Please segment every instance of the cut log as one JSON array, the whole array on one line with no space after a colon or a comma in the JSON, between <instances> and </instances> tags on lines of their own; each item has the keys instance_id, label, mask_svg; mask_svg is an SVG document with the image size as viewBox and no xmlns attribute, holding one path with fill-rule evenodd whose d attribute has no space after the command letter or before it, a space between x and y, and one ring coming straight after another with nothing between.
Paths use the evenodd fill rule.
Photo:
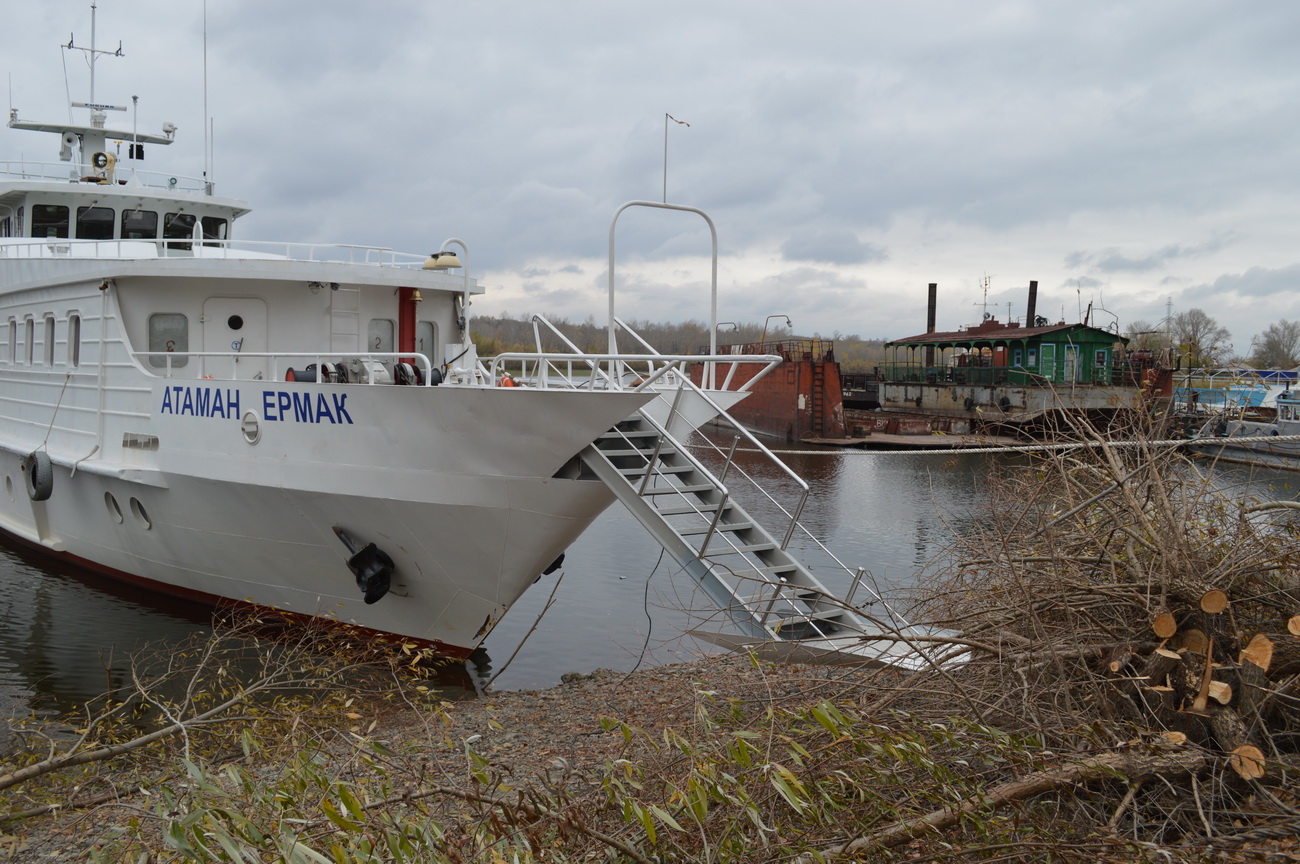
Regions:
<instances>
[{"instance_id":1,"label":"cut log","mask_svg":"<svg viewBox=\"0 0 1300 864\"><path fill-rule=\"evenodd\" d=\"M1287 629L1290 634L1294 636L1300 637L1300 615L1295 615L1288 620Z\"/></svg>"},{"instance_id":2,"label":"cut log","mask_svg":"<svg viewBox=\"0 0 1300 864\"><path fill-rule=\"evenodd\" d=\"M1231 702L1233 694L1233 690L1230 684L1219 681L1211 680L1209 683L1209 698L1222 705L1227 705Z\"/></svg>"},{"instance_id":3,"label":"cut log","mask_svg":"<svg viewBox=\"0 0 1300 864\"><path fill-rule=\"evenodd\" d=\"M1267 672L1271 664L1273 653L1273 641L1266 635L1261 633L1255 635L1241 652L1240 662L1250 662Z\"/></svg>"},{"instance_id":4,"label":"cut log","mask_svg":"<svg viewBox=\"0 0 1300 864\"><path fill-rule=\"evenodd\" d=\"M1244 744L1233 749L1229 762L1230 767L1240 776L1244 779L1260 779L1265 775L1266 765L1264 754L1259 748L1251 744Z\"/></svg>"},{"instance_id":5,"label":"cut log","mask_svg":"<svg viewBox=\"0 0 1300 864\"><path fill-rule=\"evenodd\" d=\"M1229 605L1229 601L1226 593L1218 589L1211 589L1201 596L1200 607L1202 611L1212 615L1217 615L1227 609Z\"/></svg>"},{"instance_id":6,"label":"cut log","mask_svg":"<svg viewBox=\"0 0 1300 864\"><path fill-rule=\"evenodd\" d=\"M1166 611L1158 614L1153 621L1151 627L1156 636L1162 639L1170 639L1177 631L1177 623L1175 618L1171 612Z\"/></svg>"},{"instance_id":7,"label":"cut log","mask_svg":"<svg viewBox=\"0 0 1300 864\"><path fill-rule=\"evenodd\" d=\"M1208 638L1205 632L1198 628L1189 628L1179 633L1171 643L1175 649L1182 648L1198 653L1205 653L1208 643Z\"/></svg>"}]
</instances>

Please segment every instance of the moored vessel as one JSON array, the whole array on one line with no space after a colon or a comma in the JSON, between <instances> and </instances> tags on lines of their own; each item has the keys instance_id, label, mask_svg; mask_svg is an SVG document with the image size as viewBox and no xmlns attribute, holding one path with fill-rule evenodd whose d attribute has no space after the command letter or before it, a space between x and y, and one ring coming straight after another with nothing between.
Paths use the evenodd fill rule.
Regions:
<instances>
[{"instance_id":1,"label":"moored vessel","mask_svg":"<svg viewBox=\"0 0 1300 864\"><path fill-rule=\"evenodd\" d=\"M177 132L169 123L158 134L115 128L93 90L93 65L102 54L92 42L86 51L92 71L86 121L30 122L11 109L8 136L40 131L56 137L59 162L0 162L0 475L0 530L48 553L116 578L206 602L228 599L345 621L464 657L479 644L514 601L615 498L607 487L576 469L578 454L602 434L657 399L665 381L661 358L592 357L583 382L548 379L509 388L479 360L467 329L467 306L483 289L469 274L469 248L454 237L429 256L376 248L244 241L235 226L250 209L241 200L219 196L211 180L144 171L142 153L171 145ZM712 402L687 410L679 398L674 417L708 417Z\"/></svg>"}]
</instances>

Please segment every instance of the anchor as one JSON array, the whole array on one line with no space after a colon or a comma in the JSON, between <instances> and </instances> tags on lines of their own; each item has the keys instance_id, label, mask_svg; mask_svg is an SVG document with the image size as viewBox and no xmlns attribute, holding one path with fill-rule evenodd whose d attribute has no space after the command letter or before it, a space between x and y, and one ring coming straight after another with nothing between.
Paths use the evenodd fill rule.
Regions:
<instances>
[{"instance_id":1,"label":"anchor","mask_svg":"<svg viewBox=\"0 0 1300 864\"><path fill-rule=\"evenodd\" d=\"M340 527L334 525L333 530L351 554L346 566L353 572L366 604L374 604L390 591L391 578L395 565L391 558L372 542L358 549L358 544Z\"/></svg>"}]
</instances>

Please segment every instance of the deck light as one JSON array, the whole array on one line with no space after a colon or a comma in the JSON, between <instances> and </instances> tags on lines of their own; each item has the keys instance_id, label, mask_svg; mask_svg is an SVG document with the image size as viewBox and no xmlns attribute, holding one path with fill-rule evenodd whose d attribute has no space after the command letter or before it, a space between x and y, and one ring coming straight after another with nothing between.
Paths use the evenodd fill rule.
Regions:
<instances>
[{"instance_id":1,"label":"deck light","mask_svg":"<svg viewBox=\"0 0 1300 864\"><path fill-rule=\"evenodd\" d=\"M427 270L445 271L451 269L460 268L462 265L458 257L454 252L444 251L431 253L430 256L422 266L422 269Z\"/></svg>"}]
</instances>

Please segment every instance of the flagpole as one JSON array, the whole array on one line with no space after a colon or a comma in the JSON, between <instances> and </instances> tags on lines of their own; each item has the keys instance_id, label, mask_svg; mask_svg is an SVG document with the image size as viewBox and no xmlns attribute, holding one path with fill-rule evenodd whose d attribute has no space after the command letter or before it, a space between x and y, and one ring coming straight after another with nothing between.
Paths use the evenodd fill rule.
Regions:
<instances>
[{"instance_id":1,"label":"flagpole","mask_svg":"<svg viewBox=\"0 0 1300 864\"><path fill-rule=\"evenodd\" d=\"M663 179L663 203L667 203L666 191L667 175L668 151L668 126L669 114L665 111L664 120L664 156Z\"/></svg>"}]
</instances>

